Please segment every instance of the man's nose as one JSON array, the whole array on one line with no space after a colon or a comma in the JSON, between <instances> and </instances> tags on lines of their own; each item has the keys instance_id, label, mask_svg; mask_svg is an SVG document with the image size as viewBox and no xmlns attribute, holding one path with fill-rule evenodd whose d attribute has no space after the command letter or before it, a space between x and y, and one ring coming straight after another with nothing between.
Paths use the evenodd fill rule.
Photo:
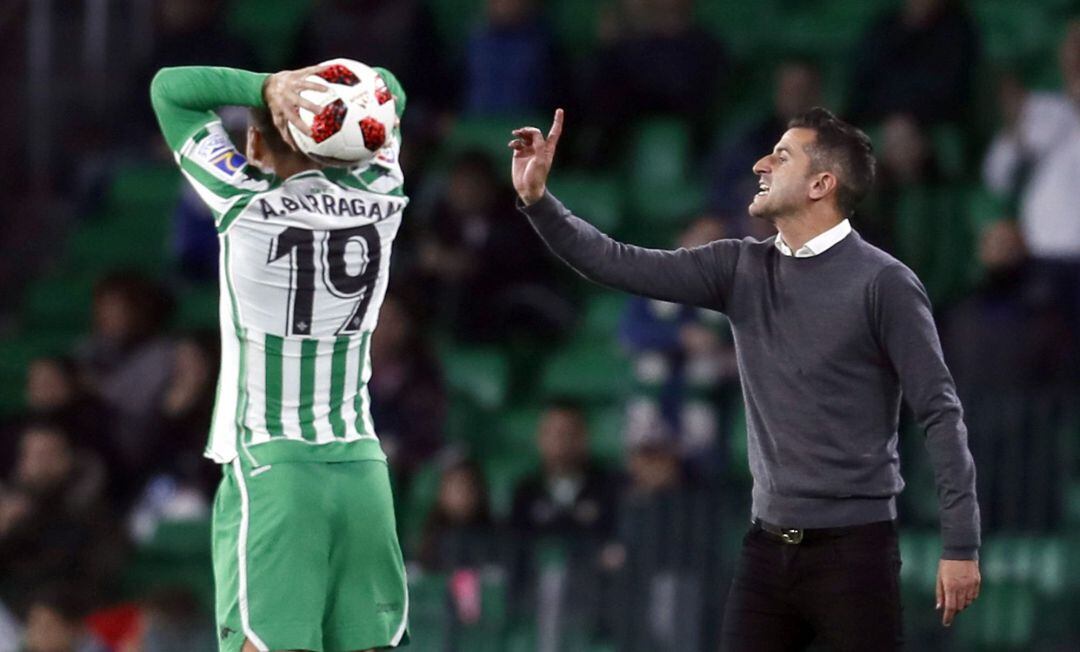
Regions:
<instances>
[{"instance_id":1,"label":"man's nose","mask_svg":"<svg viewBox=\"0 0 1080 652\"><path fill-rule=\"evenodd\" d=\"M760 159L754 164L753 169L754 174L764 174L769 171L768 164L768 158L767 156Z\"/></svg>"}]
</instances>

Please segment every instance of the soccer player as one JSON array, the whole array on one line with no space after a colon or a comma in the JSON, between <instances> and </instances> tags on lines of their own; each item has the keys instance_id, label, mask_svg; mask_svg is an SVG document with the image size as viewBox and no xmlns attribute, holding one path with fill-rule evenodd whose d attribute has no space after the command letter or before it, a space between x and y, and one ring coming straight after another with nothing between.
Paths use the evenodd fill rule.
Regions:
<instances>
[{"instance_id":1,"label":"soccer player","mask_svg":"<svg viewBox=\"0 0 1080 652\"><path fill-rule=\"evenodd\" d=\"M320 69L315 67L269 75L217 67L184 67L159 70L151 85L152 103L165 138L185 176L213 212L220 240L220 317L223 358L206 456L223 466L224 474L213 508L213 553L220 650L231 652L298 650L345 652L398 646L407 640L408 602L403 561L396 533L387 465L369 413L370 341L387 287L391 248L407 202L399 160L400 130L368 165L348 169L324 168L292 148L282 135L287 121L305 130L296 107L319 110L298 95L302 90L322 88L305 80ZM227 105L251 107L245 155L232 144L214 110ZM390 72L379 70L395 99L399 118L407 102L404 92Z\"/></svg>"},{"instance_id":2,"label":"soccer player","mask_svg":"<svg viewBox=\"0 0 1080 652\"><path fill-rule=\"evenodd\" d=\"M546 140L536 128L514 130L512 172L521 208L550 248L583 276L606 285L661 300L725 312L732 325L747 414L749 461L754 481L751 530L747 533L727 604L723 628L723 649L733 652L800 650L816 639L839 651L891 650L900 647L902 635L895 497L903 488L896 445L901 393L924 429L940 498L943 550L937 576L937 601L945 626L977 597L980 584L977 556L980 539L974 468L957 393L943 358L925 289L908 267L864 241L848 222L855 206L873 183L874 161L870 141L862 132L818 107L794 119L773 150L752 166L761 186L749 205L750 215L774 223L779 233L763 241L722 239L700 247L670 251L647 249L616 242L568 211L545 187L564 119L560 109Z\"/></svg>"}]
</instances>

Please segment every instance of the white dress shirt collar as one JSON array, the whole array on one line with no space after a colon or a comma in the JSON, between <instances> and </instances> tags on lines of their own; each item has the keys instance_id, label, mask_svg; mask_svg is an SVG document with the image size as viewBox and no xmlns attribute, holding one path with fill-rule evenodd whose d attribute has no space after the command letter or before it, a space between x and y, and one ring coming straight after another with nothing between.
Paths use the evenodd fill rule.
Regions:
<instances>
[{"instance_id":1,"label":"white dress shirt collar","mask_svg":"<svg viewBox=\"0 0 1080 652\"><path fill-rule=\"evenodd\" d=\"M808 241L794 253L784 241L778 232L775 239L775 246L784 256L793 256L797 258L804 258L819 255L841 241L852 232L852 228L848 219L844 220Z\"/></svg>"}]
</instances>

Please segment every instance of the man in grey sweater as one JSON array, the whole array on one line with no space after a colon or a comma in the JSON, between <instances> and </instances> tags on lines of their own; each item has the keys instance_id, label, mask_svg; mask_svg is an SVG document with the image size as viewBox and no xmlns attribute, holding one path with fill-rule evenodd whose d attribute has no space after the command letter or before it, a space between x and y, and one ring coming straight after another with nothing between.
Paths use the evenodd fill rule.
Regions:
<instances>
[{"instance_id":1,"label":"man in grey sweater","mask_svg":"<svg viewBox=\"0 0 1080 652\"><path fill-rule=\"evenodd\" d=\"M521 209L553 252L586 278L611 287L665 301L694 305L726 313L732 324L747 414L749 462L754 480L752 526L746 537L726 608L723 632L724 650L799 650L818 639L838 650L888 650L901 645L896 496L903 488L897 448L901 393L925 431L941 507L942 556L938 566L937 601L945 626L975 599L981 586L977 559L980 540L974 466L953 380L945 365L925 289L909 268L863 240L847 221L874 181L874 158L868 137L823 109L815 109L793 120L773 151L754 164L761 186L748 208L751 215L774 223L779 235L765 240L719 240L694 249L652 250L616 242L570 212L545 188L564 120L559 109L547 138L533 127L514 130L512 171Z\"/></svg>"}]
</instances>

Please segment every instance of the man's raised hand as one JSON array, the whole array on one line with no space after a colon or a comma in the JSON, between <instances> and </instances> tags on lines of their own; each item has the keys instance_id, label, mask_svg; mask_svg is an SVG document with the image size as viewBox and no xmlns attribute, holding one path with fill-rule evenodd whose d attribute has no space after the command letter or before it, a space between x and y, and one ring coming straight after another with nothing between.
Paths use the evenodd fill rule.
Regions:
<instances>
[{"instance_id":1,"label":"man's raised hand","mask_svg":"<svg viewBox=\"0 0 1080 652\"><path fill-rule=\"evenodd\" d=\"M564 111L560 108L556 110L551 128L545 140L540 130L533 127L516 128L512 133L515 138L508 145L513 150L512 163L512 177L515 190L526 205L534 203L544 196L546 189L546 183L553 161L558 141L562 132Z\"/></svg>"},{"instance_id":2,"label":"man's raised hand","mask_svg":"<svg viewBox=\"0 0 1080 652\"><path fill-rule=\"evenodd\" d=\"M315 114L321 111L322 107L303 98L300 93L305 90L323 91L327 88L321 84L309 81L308 77L324 70L327 66L310 66L302 69L281 71L270 75L263 86L263 97L272 117L275 126L286 143L295 150L299 150L288 129L288 123L292 124L304 134L310 135L310 129L299 116L299 108L303 108Z\"/></svg>"}]
</instances>

